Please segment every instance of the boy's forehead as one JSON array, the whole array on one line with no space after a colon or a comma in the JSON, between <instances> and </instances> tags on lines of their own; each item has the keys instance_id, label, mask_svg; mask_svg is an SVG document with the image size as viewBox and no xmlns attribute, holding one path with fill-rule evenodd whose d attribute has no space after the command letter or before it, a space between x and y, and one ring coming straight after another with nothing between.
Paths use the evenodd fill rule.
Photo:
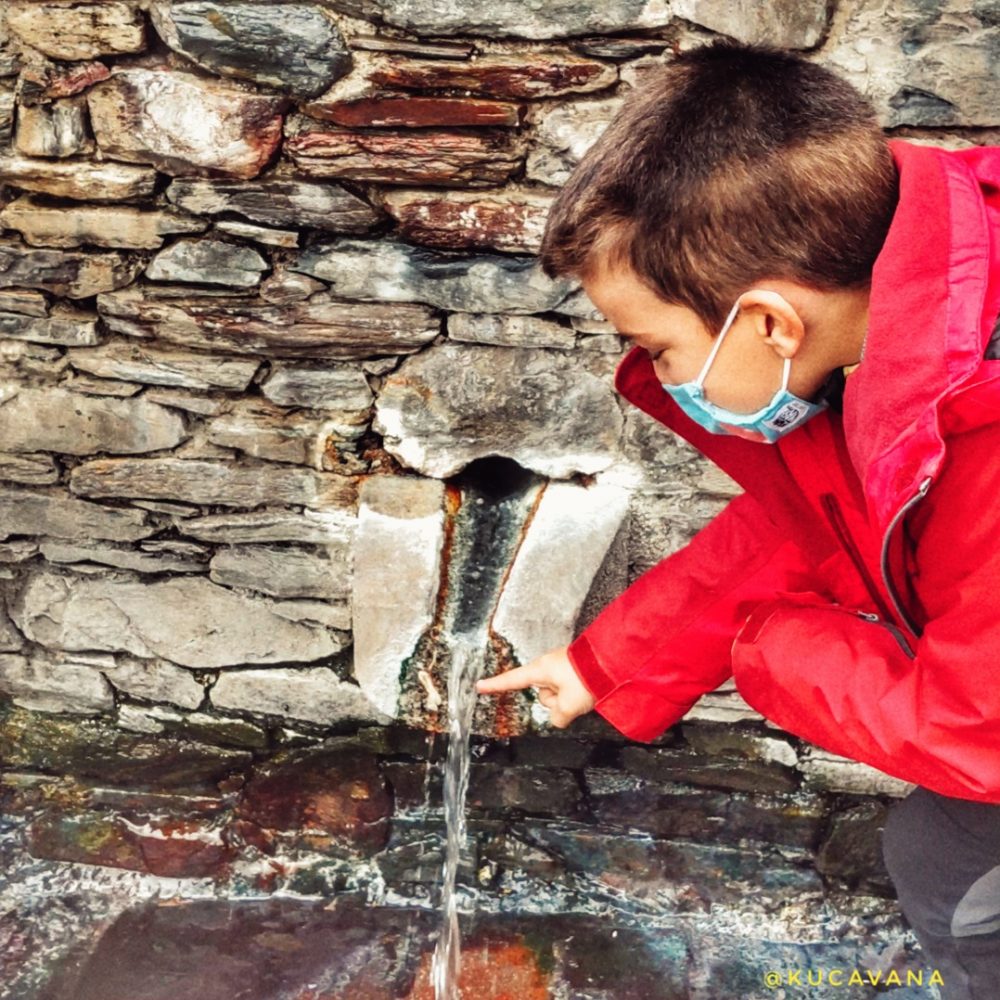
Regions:
<instances>
[{"instance_id":1,"label":"boy's forehead","mask_svg":"<svg viewBox=\"0 0 1000 1000\"><path fill-rule=\"evenodd\" d=\"M612 267L602 267L590 272L582 281L584 288L592 302L609 320L613 321L614 314L654 304L657 300L656 296L639 281L631 270L624 266Z\"/></svg>"},{"instance_id":2,"label":"boy's forehead","mask_svg":"<svg viewBox=\"0 0 1000 1000\"><path fill-rule=\"evenodd\" d=\"M605 268L592 273L582 281L584 289L595 306L607 320L624 332L640 330L654 318L660 322L685 323L689 311L682 306L666 302L637 278L633 271L624 265L616 268Z\"/></svg>"}]
</instances>

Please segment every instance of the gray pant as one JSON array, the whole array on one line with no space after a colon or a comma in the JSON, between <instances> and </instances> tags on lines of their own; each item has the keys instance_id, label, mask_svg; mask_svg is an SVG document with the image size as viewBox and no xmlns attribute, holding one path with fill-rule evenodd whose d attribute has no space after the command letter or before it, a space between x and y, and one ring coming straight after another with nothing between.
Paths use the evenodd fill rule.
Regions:
<instances>
[{"instance_id":1,"label":"gray pant","mask_svg":"<svg viewBox=\"0 0 1000 1000\"><path fill-rule=\"evenodd\" d=\"M900 906L924 952L925 974L936 968L944 982L941 993L944 1000L998 1000L1000 996L1000 805L944 796L919 786L890 808L882 837L882 854L896 890Z\"/></svg>"}]
</instances>

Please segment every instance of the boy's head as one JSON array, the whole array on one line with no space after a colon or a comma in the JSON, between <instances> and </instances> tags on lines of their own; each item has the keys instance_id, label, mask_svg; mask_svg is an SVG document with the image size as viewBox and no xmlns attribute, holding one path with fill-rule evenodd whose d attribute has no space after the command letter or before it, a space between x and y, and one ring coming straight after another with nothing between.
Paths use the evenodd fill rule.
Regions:
<instances>
[{"instance_id":1,"label":"boy's head","mask_svg":"<svg viewBox=\"0 0 1000 1000\"><path fill-rule=\"evenodd\" d=\"M597 306L622 334L642 334L636 342L658 351L664 323L701 341L704 357L737 299L743 308L713 369L739 354L737 342L750 339L771 348L757 362L775 389L778 357L797 355L816 376L805 389L819 387L819 367L848 363L860 343L820 344L812 330L832 329L831 318L867 324L867 292L873 264L883 244L897 201L897 176L891 153L872 107L854 87L830 71L792 52L722 40L681 54L645 79L580 162L550 209L539 257L546 274L578 276ZM664 381L678 383L696 375L684 363Z\"/></svg>"}]
</instances>

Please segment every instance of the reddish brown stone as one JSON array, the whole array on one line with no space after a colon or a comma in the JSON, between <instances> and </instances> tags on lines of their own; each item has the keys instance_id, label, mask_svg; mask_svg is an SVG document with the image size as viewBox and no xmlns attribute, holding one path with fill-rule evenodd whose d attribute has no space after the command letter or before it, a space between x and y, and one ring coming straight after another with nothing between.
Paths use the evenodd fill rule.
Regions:
<instances>
[{"instance_id":1,"label":"reddish brown stone","mask_svg":"<svg viewBox=\"0 0 1000 1000\"><path fill-rule=\"evenodd\" d=\"M517 127L521 110L517 105L506 102L456 98L386 97L346 101L325 102L319 101L306 105L303 110L314 117L346 126L426 127L431 126L480 126L489 125Z\"/></svg>"},{"instance_id":2,"label":"reddish brown stone","mask_svg":"<svg viewBox=\"0 0 1000 1000\"><path fill-rule=\"evenodd\" d=\"M507 132L497 129L479 131L422 130L409 133L351 130L309 119L297 119L290 128L285 149L301 172L309 177L335 177L400 184L421 184L462 187L484 187L502 183L521 165L523 154Z\"/></svg>"},{"instance_id":3,"label":"reddish brown stone","mask_svg":"<svg viewBox=\"0 0 1000 1000\"><path fill-rule=\"evenodd\" d=\"M525 55L485 56L470 62L454 62L410 60L383 60L373 65L368 74L369 81L378 86L411 89L459 89L473 93L506 98L536 98L596 90L615 84L618 71L604 63L565 54L533 52Z\"/></svg>"},{"instance_id":4,"label":"reddish brown stone","mask_svg":"<svg viewBox=\"0 0 1000 1000\"><path fill-rule=\"evenodd\" d=\"M58 98L71 96L110 76L110 68L100 60L82 63L68 64L48 64L44 66L26 66L22 72L20 82L20 101L23 105L30 106Z\"/></svg>"},{"instance_id":5,"label":"reddish brown stone","mask_svg":"<svg viewBox=\"0 0 1000 1000\"><path fill-rule=\"evenodd\" d=\"M30 823L27 834L28 851L33 857L107 866L147 872L158 876L187 878L211 876L220 873L233 852L217 835L195 819L156 819L134 823L114 814L89 814L69 816L49 811Z\"/></svg>"},{"instance_id":6,"label":"reddish brown stone","mask_svg":"<svg viewBox=\"0 0 1000 1000\"><path fill-rule=\"evenodd\" d=\"M447 249L493 248L508 252L537 253L552 196L512 191L502 191L480 194L406 190L385 193L383 203L387 211L398 220L402 235L409 241Z\"/></svg>"},{"instance_id":7,"label":"reddish brown stone","mask_svg":"<svg viewBox=\"0 0 1000 1000\"><path fill-rule=\"evenodd\" d=\"M388 840L392 800L373 758L344 751L294 751L274 758L250 777L237 810L243 838L265 849L270 841L269 832L282 834L295 845L317 850L346 850L351 853L372 854L385 847ZM255 835L253 827L259 828L261 835Z\"/></svg>"}]
</instances>

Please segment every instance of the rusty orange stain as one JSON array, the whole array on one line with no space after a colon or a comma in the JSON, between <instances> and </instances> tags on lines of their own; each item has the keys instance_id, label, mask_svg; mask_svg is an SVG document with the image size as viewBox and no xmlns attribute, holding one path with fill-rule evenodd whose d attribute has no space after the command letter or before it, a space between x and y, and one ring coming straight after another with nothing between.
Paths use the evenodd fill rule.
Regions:
<instances>
[{"instance_id":1,"label":"rusty orange stain","mask_svg":"<svg viewBox=\"0 0 1000 1000\"><path fill-rule=\"evenodd\" d=\"M516 715L514 709L519 693L515 691L507 691L492 696L494 700L494 737L504 739L519 734L518 728L515 724ZM498 665L502 668L491 676L496 676L516 666L509 655L506 644L491 630L489 640L491 646L495 654Z\"/></svg>"},{"instance_id":2,"label":"rusty orange stain","mask_svg":"<svg viewBox=\"0 0 1000 1000\"><path fill-rule=\"evenodd\" d=\"M523 943L512 941L486 941L461 948L461 968L458 985L464 996L481 1000L549 1000L551 993L548 977L538 968L535 953ZM405 1000L436 1000L431 976L433 953L428 951L422 957L414 988Z\"/></svg>"}]
</instances>

